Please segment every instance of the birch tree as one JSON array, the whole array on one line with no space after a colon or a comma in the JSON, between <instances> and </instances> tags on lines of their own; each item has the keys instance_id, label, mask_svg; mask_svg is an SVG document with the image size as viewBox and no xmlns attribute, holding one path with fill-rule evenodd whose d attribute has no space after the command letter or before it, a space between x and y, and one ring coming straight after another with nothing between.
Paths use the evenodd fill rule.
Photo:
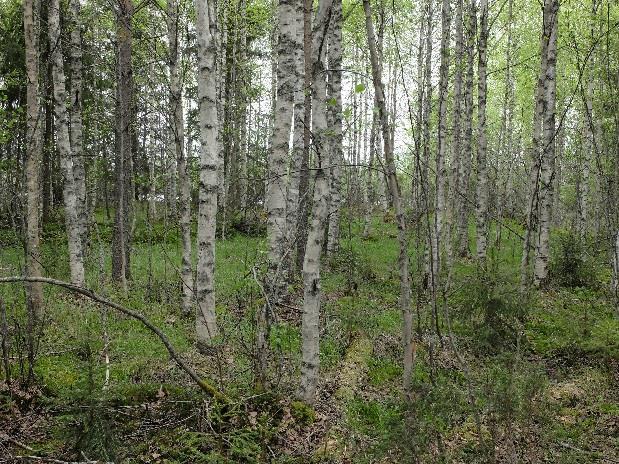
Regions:
<instances>
[{"instance_id":1,"label":"birch tree","mask_svg":"<svg viewBox=\"0 0 619 464\"><path fill-rule=\"evenodd\" d=\"M377 106L383 137L385 164L387 178L395 212L398 235L399 251L398 262L400 281L400 306L403 317L403 336L404 360L403 385L407 390L410 386L413 365L412 348L412 328L411 291L406 223L393 152L393 140L389 133L389 124L386 106L384 89L379 64L371 8L369 0L363 0L366 30L372 68L372 75Z\"/></svg>"},{"instance_id":2,"label":"birch tree","mask_svg":"<svg viewBox=\"0 0 619 464\"><path fill-rule=\"evenodd\" d=\"M340 219L341 197L340 193L341 187L341 165L343 161L342 110L342 5L341 0L333 0L328 47L329 80L328 85L328 108L329 126L332 132L329 138L330 162L330 193L329 216L327 247L327 253L332 254L336 252L339 246Z\"/></svg>"},{"instance_id":3,"label":"birch tree","mask_svg":"<svg viewBox=\"0 0 619 464\"><path fill-rule=\"evenodd\" d=\"M556 70L559 0L544 0L544 38L547 42L547 55L545 66L542 70L544 75L543 86L543 136L542 157L540 165L540 193L539 234L534 267L534 285L539 286L546 282L548 275L549 245L549 233L552 220L553 186L552 180L555 164L555 138L556 126L555 122L556 100Z\"/></svg>"},{"instance_id":4,"label":"birch tree","mask_svg":"<svg viewBox=\"0 0 619 464\"><path fill-rule=\"evenodd\" d=\"M325 58L327 45L326 40L334 0L320 0L314 19L312 37L312 144L315 159L314 178L314 189L311 218L308 232L303 265L303 283L304 291L302 313L302 350L300 396L305 402L312 403L315 399L319 377L319 348L321 293L321 283L320 278L321 258L328 213L329 197L329 141L327 135L327 106L325 64Z\"/></svg>"},{"instance_id":5,"label":"birch tree","mask_svg":"<svg viewBox=\"0 0 619 464\"><path fill-rule=\"evenodd\" d=\"M218 334L215 310L214 277L215 265L215 242L218 188L218 167L219 163L217 138L218 134L215 63L216 49L215 35L217 26L214 1L195 0L196 16L198 83L199 126L200 142L200 169L197 250L198 255L196 279L197 312L196 321L196 339L199 347L206 348L211 345Z\"/></svg>"},{"instance_id":6,"label":"birch tree","mask_svg":"<svg viewBox=\"0 0 619 464\"><path fill-rule=\"evenodd\" d=\"M281 296L284 279L283 272L284 254L289 252L286 241L287 234L286 219L286 174L290 135L295 98L295 91L297 87L295 83L297 53L295 47L297 40L297 23L295 19L296 8L292 0L279 0L277 10L278 37L277 46L277 96L274 109L274 122L272 136L271 151L268 161L268 182L266 196L268 250L269 282L269 290L271 303L275 303Z\"/></svg>"},{"instance_id":7,"label":"birch tree","mask_svg":"<svg viewBox=\"0 0 619 464\"><path fill-rule=\"evenodd\" d=\"M84 260L81 231L78 219L78 211L76 190L74 176L73 154L71 147L69 129L69 116L67 106L67 96L62 51L62 44L60 30L60 9L59 0L51 0L49 8L49 32L50 48L52 52L52 70L53 82L54 110L57 132L57 144L60 156L64 180L63 193L65 208L65 221L68 240L69 256L69 265L72 283L78 286L83 286L85 281Z\"/></svg>"},{"instance_id":8,"label":"birch tree","mask_svg":"<svg viewBox=\"0 0 619 464\"><path fill-rule=\"evenodd\" d=\"M73 169L76 199L77 220L83 251L85 251L87 246L88 222L88 204L86 190L86 181L85 160L83 148L82 99L83 99L82 72L82 25L80 15L80 0L71 0L70 7L70 14L72 26L71 33L71 54L70 58L71 84L70 143L72 151Z\"/></svg>"},{"instance_id":9,"label":"birch tree","mask_svg":"<svg viewBox=\"0 0 619 464\"><path fill-rule=\"evenodd\" d=\"M476 188L477 192L476 207L476 242L477 248L476 252L479 263L484 267L486 258L488 226L487 222L488 210L488 187L487 154L486 115L487 85L487 51L488 29L488 0L480 0L480 12L478 52L478 113L477 156L477 183Z\"/></svg>"},{"instance_id":10,"label":"birch tree","mask_svg":"<svg viewBox=\"0 0 619 464\"><path fill-rule=\"evenodd\" d=\"M167 19L169 72L170 80L169 116L171 120L168 142L170 146L169 150L173 153L176 159L179 193L179 200L178 209L180 213L179 220L182 249L181 273L182 301L181 307L184 314L191 314L194 286L192 266L191 227L191 212L190 183L187 173L187 162L185 150L185 128L183 110L182 85L179 72L179 58L178 47L179 41L178 26L180 19L177 0L168 0L167 7Z\"/></svg>"},{"instance_id":11,"label":"birch tree","mask_svg":"<svg viewBox=\"0 0 619 464\"><path fill-rule=\"evenodd\" d=\"M450 38L451 14L450 0L442 0L442 23L440 57L438 116L438 148L436 158L436 180L435 210L432 248L433 256L433 283L439 277L441 255L440 250L446 211L446 200L448 180L448 176L446 167L447 145L448 136L447 129L448 84L450 60L449 52Z\"/></svg>"},{"instance_id":12,"label":"birch tree","mask_svg":"<svg viewBox=\"0 0 619 464\"><path fill-rule=\"evenodd\" d=\"M473 114L474 110L473 101L474 57L474 50L477 22L476 5L474 0L469 0L467 11L466 32L466 71L464 87L464 106L463 139L462 149L459 166L459 177L458 187L460 200L458 218L458 243L459 249L458 254L462 257L469 256L468 218L469 206L469 186L471 167Z\"/></svg>"},{"instance_id":13,"label":"birch tree","mask_svg":"<svg viewBox=\"0 0 619 464\"><path fill-rule=\"evenodd\" d=\"M117 64L117 94L116 161L115 166L116 176L116 206L112 252L112 278L119 283L123 289L127 290L127 280L130 276L130 214L132 195L132 127L133 73L131 61L133 44L132 37L134 8L133 0L119 0L116 8Z\"/></svg>"}]
</instances>

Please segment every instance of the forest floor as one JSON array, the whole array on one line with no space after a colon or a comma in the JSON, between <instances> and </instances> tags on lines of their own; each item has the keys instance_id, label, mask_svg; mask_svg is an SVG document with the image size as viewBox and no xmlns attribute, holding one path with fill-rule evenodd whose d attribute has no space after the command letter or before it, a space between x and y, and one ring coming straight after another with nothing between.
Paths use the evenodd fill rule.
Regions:
<instances>
[{"instance_id":1,"label":"forest floor","mask_svg":"<svg viewBox=\"0 0 619 464\"><path fill-rule=\"evenodd\" d=\"M193 346L193 320L181 317L177 268L181 251L175 232L158 223L150 229L138 224L131 267L133 278L126 296L109 283L109 225L102 220L89 253L88 284L94 291L148 316L201 375L211 379L234 400L225 408L207 399L172 362L162 344L138 323L55 288L45 287L45 328L36 365L36 382L27 389L19 385L26 366L24 339L24 294L21 286L0 288L7 311L13 382L0 377L0 462L13 462L27 455L63 460L96 460L130 463L156 462L177 463L297 463L318 462L381 463L404 462L619 463L619 318L606 293L610 276L603 266L589 263L583 285L575 287L553 286L524 300L517 291L521 241L505 229L490 258L489 271L481 275L472 260L460 260L455 266L447 310L439 305L438 337L421 277L415 274L416 328L425 334L417 340L412 395L404 398L401 387L401 317L398 307L397 245L394 225L376 217L370 239L360 240L360 225L344 220L340 253L328 262L323 273L323 312L321 331L321 382L318 402L313 409L293 399L299 378L301 285L291 285L287 308L278 309L270 335L272 353L269 389L265 393L254 390L254 311L265 303L252 272L264 269L264 239L237 234L217 243L216 293L222 330L221 349L210 356L200 355ZM43 261L46 276L67 279L66 253L60 226L46 232ZM2 275L19 274L24 262L19 246L2 246L0 264ZM420 264L414 239L410 257L414 265Z\"/></svg>"}]
</instances>

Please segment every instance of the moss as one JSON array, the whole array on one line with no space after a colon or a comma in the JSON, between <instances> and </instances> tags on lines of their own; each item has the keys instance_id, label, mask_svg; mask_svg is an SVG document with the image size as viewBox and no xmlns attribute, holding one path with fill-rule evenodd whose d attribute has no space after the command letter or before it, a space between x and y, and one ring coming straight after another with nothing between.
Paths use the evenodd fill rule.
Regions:
<instances>
[{"instance_id":1,"label":"moss","mask_svg":"<svg viewBox=\"0 0 619 464\"><path fill-rule=\"evenodd\" d=\"M290 412L295 421L301 425L306 426L312 424L316 419L316 414L313 408L307 404L301 401L293 401L290 405Z\"/></svg>"}]
</instances>

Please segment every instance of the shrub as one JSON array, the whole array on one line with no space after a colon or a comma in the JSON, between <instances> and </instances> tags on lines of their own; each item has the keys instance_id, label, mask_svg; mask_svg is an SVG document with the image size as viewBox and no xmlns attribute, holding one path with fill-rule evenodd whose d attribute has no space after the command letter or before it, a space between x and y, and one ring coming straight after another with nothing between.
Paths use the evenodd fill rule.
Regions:
<instances>
[{"instance_id":1,"label":"shrub","mask_svg":"<svg viewBox=\"0 0 619 464\"><path fill-rule=\"evenodd\" d=\"M582 242L576 235L574 231L568 230L564 230L558 232L554 238L552 245L550 268L550 278L559 285L565 287L588 287L594 285L595 274L595 270L590 260L585 259L584 247Z\"/></svg>"}]
</instances>

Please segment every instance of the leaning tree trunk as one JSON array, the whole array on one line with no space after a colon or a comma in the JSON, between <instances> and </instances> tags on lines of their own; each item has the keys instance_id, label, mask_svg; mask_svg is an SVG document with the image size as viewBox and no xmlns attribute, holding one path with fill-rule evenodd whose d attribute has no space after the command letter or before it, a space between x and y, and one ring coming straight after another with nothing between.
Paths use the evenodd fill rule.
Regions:
<instances>
[{"instance_id":1,"label":"leaning tree trunk","mask_svg":"<svg viewBox=\"0 0 619 464\"><path fill-rule=\"evenodd\" d=\"M197 242L198 257L196 279L197 312L196 323L196 335L198 346L207 347L211 345L218 334L215 310L214 277L215 265L215 243L218 184L218 171L219 161L217 149L218 122L217 118L215 62L216 48L215 36L217 20L213 1L195 0L196 20L198 71L198 93L200 140L200 177Z\"/></svg>"},{"instance_id":2,"label":"leaning tree trunk","mask_svg":"<svg viewBox=\"0 0 619 464\"><path fill-rule=\"evenodd\" d=\"M76 199L77 215L77 221L83 250L87 248L88 222L88 205L86 187L85 159L83 151L82 118L82 100L83 96L82 81L82 39L80 13L80 0L72 0L70 9L72 25L71 36L71 89L70 142L72 151L73 169Z\"/></svg>"},{"instance_id":3,"label":"leaning tree trunk","mask_svg":"<svg viewBox=\"0 0 619 464\"><path fill-rule=\"evenodd\" d=\"M552 180L555 162L555 149L556 65L559 1L555 0L544 0L544 38L547 42L547 52L546 65L544 69L543 92L544 96L543 117L542 158L540 172L540 202L539 225L539 238L536 250L534 269L534 286L542 286L548 277L549 243L549 234L552 217L553 184Z\"/></svg>"},{"instance_id":4,"label":"leaning tree trunk","mask_svg":"<svg viewBox=\"0 0 619 464\"><path fill-rule=\"evenodd\" d=\"M342 5L341 0L333 0L328 49L329 81L328 86L329 110L329 126L332 132L329 142L330 158L330 193L329 216L327 248L327 253L331 255L336 252L339 246L341 195L341 165L343 161L342 109Z\"/></svg>"},{"instance_id":5,"label":"leaning tree trunk","mask_svg":"<svg viewBox=\"0 0 619 464\"><path fill-rule=\"evenodd\" d=\"M485 266L487 247L488 226L487 222L488 210L488 183L487 160L486 115L487 85L487 51L488 29L488 0L480 0L480 25L478 49L478 126L477 149L477 183L476 188L477 192L476 209L476 232L477 258L480 265Z\"/></svg>"},{"instance_id":6,"label":"leaning tree trunk","mask_svg":"<svg viewBox=\"0 0 619 464\"><path fill-rule=\"evenodd\" d=\"M81 233L78 220L78 210L73 168L73 162L69 131L69 117L67 107L67 100L62 53L62 45L60 31L60 9L59 0L51 0L49 8L49 31L50 47L52 51L52 64L54 108L57 132L57 145L60 156L64 180L63 194L65 206L65 218L68 241L69 255L69 264L72 284L83 286L85 281L84 262Z\"/></svg>"},{"instance_id":7,"label":"leaning tree trunk","mask_svg":"<svg viewBox=\"0 0 619 464\"><path fill-rule=\"evenodd\" d=\"M315 155L315 174L312 213L305 251L303 266L303 274L304 296L302 312L302 353L300 395L304 401L312 403L315 399L319 373L319 326L321 291L320 272L321 258L328 213L329 179L329 156L327 131L326 96L326 79L324 62L326 49L325 42L329 25L333 0L320 0L314 22L312 45L312 132Z\"/></svg>"},{"instance_id":8,"label":"leaning tree trunk","mask_svg":"<svg viewBox=\"0 0 619 464\"><path fill-rule=\"evenodd\" d=\"M365 22L372 69L372 74L380 122L383 134L385 165L391 195L395 212L398 229L399 254L398 263L400 275L400 304L403 317L403 332L404 364L403 383L405 389L409 389L413 365L412 350L412 328L411 291L409 271L409 263L406 224L393 153L392 139L389 133L389 123L386 107L384 89L379 64L371 9L369 0L364 0Z\"/></svg>"},{"instance_id":9,"label":"leaning tree trunk","mask_svg":"<svg viewBox=\"0 0 619 464\"><path fill-rule=\"evenodd\" d=\"M180 195L178 209L180 213L179 221L182 247L181 277L182 295L181 311L188 316L192 311L192 303L194 287L192 264L191 228L190 181L187 174L187 161L185 151L184 123L182 89L179 72L178 59L179 55L178 50L179 38L178 34L179 8L176 0L168 0L168 32L169 54L170 90L169 109L169 116L171 120L170 128L171 144L170 150L175 154L178 177L178 185Z\"/></svg>"}]
</instances>

